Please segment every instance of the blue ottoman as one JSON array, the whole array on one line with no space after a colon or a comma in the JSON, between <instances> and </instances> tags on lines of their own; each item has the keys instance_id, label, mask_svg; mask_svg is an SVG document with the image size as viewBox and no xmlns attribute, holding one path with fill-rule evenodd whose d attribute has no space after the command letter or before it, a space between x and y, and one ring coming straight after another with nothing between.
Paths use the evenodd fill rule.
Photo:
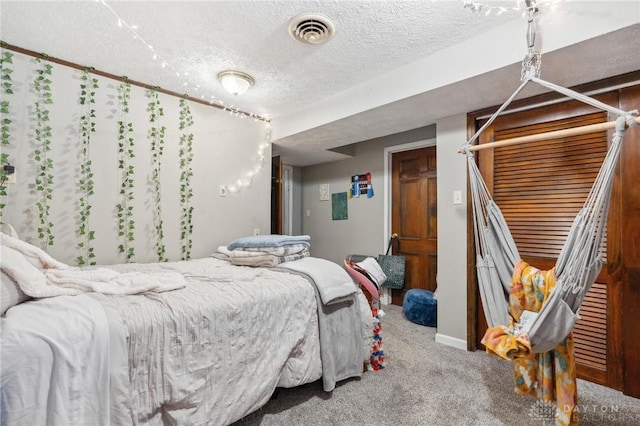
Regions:
<instances>
[{"instance_id":1,"label":"blue ottoman","mask_svg":"<svg viewBox=\"0 0 640 426\"><path fill-rule=\"evenodd\" d=\"M437 326L437 302L432 291L420 289L410 289L405 293L402 307L404 316L412 322L423 325L433 327Z\"/></svg>"}]
</instances>

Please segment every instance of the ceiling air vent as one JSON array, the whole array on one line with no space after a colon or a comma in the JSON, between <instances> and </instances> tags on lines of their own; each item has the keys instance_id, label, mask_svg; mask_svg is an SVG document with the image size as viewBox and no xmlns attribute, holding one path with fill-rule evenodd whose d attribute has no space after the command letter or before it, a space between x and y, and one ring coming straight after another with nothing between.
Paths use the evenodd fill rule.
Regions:
<instances>
[{"instance_id":1,"label":"ceiling air vent","mask_svg":"<svg viewBox=\"0 0 640 426\"><path fill-rule=\"evenodd\" d=\"M299 15L291 19L289 23L289 32L293 39L301 43L315 45L322 44L330 40L335 35L335 27L328 17L318 14L312 14L308 13Z\"/></svg>"}]
</instances>

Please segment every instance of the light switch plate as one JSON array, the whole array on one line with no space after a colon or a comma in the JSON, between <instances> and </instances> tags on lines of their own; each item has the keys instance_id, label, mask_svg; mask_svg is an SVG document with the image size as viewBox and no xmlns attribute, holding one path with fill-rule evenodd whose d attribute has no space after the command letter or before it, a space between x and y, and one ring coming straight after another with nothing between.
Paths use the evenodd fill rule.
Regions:
<instances>
[{"instance_id":1,"label":"light switch plate","mask_svg":"<svg viewBox=\"0 0 640 426\"><path fill-rule=\"evenodd\" d=\"M226 197L228 193L228 189L226 185L220 185L219 190L219 196L222 197Z\"/></svg>"},{"instance_id":2,"label":"light switch plate","mask_svg":"<svg viewBox=\"0 0 640 426\"><path fill-rule=\"evenodd\" d=\"M455 190L457 191L453 191L453 203L454 205L458 205L462 204L462 192L459 190Z\"/></svg>"}]
</instances>

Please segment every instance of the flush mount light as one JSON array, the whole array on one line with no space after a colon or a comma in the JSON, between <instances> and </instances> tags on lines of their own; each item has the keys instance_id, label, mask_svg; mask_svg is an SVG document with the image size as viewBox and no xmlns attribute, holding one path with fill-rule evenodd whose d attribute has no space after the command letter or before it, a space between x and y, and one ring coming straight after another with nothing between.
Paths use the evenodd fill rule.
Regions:
<instances>
[{"instance_id":1,"label":"flush mount light","mask_svg":"<svg viewBox=\"0 0 640 426\"><path fill-rule=\"evenodd\" d=\"M245 73L239 71L227 70L229 71L224 71L218 74L218 78L226 91L236 96L244 93L254 84L254 79L249 75Z\"/></svg>"}]
</instances>

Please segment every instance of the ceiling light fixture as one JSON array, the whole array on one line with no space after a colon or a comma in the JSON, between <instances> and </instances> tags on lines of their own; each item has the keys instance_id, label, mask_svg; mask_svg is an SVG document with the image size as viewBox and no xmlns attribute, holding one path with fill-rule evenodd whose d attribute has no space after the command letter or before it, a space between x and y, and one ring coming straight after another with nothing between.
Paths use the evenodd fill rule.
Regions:
<instances>
[{"instance_id":1,"label":"ceiling light fixture","mask_svg":"<svg viewBox=\"0 0 640 426\"><path fill-rule=\"evenodd\" d=\"M254 83L254 79L249 75L245 73L238 71L229 70L218 73L218 78L226 91L234 95L234 96L241 95L247 91Z\"/></svg>"}]
</instances>

